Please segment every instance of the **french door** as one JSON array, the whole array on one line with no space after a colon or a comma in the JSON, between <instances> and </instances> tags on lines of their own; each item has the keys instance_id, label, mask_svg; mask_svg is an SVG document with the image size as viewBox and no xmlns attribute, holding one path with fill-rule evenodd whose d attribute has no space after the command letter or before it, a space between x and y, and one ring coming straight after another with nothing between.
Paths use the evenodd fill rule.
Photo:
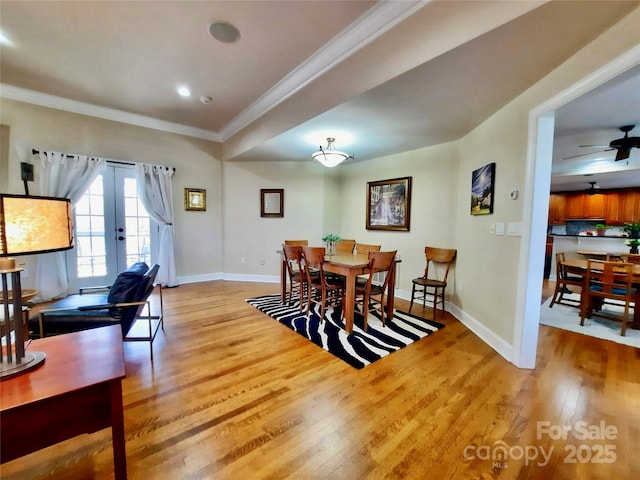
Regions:
<instances>
[{"instance_id":1,"label":"french door","mask_svg":"<svg viewBox=\"0 0 640 480\"><path fill-rule=\"evenodd\" d=\"M154 248L156 244L158 228L150 217L138 197L134 169L126 166L110 165L95 179L74 208L74 220L75 248L68 251L66 256L69 287L71 292L75 292L81 287L108 285L112 284L116 276L135 262L143 261L150 265L155 253Z\"/></svg>"}]
</instances>

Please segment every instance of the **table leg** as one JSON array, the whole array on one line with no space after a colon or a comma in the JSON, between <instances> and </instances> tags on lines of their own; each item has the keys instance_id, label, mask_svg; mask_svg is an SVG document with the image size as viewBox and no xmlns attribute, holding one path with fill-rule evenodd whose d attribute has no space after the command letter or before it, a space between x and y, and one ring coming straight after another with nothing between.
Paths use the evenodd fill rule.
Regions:
<instances>
[{"instance_id":1,"label":"table leg","mask_svg":"<svg viewBox=\"0 0 640 480\"><path fill-rule=\"evenodd\" d=\"M126 456L125 439L121 381L117 380L110 383L111 403L111 418L112 440L114 463L114 475L116 480L127 480L127 475Z\"/></svg>"},{"instance_id":2,"label":"table leg","mask_svg":"<svg viewBox=\"0 0 640 480\"><path fill-rule=\"evenodd\" d=\"M346 281L345 302L345 310L344 314L345 320L345 329L347 333L351 333L353 329L354 312L355 304L355 288L357 275L350 269L346 272L345 283Z\"/></svg>"},{"instance_id":3,"label":"table leg","mask_svg":"<svg viewBox=\"0 0 640 480\"><path fill-rule=\"evenodd\" d=\"M285 303L286 297L286 277L287 271L284 256L281 263L281 270L280 274L281 278L281 299L282 303Z\"/></svg>"},{"instance_id":4,"label":"table leg","mask_svg":"<svg viewBox=\"0 0 640 480\"><path fill-rule=\"evenodd\" d=\"M390 278L389 277L388 287L387 310L387 317L390 321L393 318L394 306L395 278L395 270L396 266L394 262L389 272Z\"/></svg>"}]
</instances>

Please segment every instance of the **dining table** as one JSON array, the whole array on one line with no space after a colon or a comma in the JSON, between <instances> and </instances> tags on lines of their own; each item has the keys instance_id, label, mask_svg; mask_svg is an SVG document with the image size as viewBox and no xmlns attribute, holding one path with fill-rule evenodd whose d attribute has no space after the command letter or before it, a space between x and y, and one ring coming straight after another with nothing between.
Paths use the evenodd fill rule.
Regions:
<instances>
[{"instance_id":1,"label":"dining table","mask_svg":"<svg viewBox=\"0 0 640 480\"><path fill-rule=\"evenodd\" d=\"M632 323L630 324L630 328L635 329L640 329L640 309L636 307L640 304L640 264L633 264L632 273L632 280L633 284L636 288L636 292L634 298L634 311ZM588 289L588 285L586 285L586 277L585 273L588 267L588 260L578 259L573 258L571 259L565 259L562 263L567 273L573 273L582 276L585 283L582 288L583 293ZM584 308L584 303L586 298L581 292L581 309Z\"/></svg>"},{"instance_id":2,"label":"dining table","mask_svg":"<svg viewBox=\"0 0 640 480\"><path fill-rule=\"evenodd\" d=\"M341 275L345 277L345 310L344 314L345 322L345 331L351 333L353 329L355 302L356 281L358 276L366 273L369 263L368 254L337 253L332 255L327 255L323 264L323 268L325 272ZM390 272L391 277L388 283L388 287L386 308L387 313L391 318L394 307L395 265L401 261L397 258ZM286 295L287 271L284 256L280 250L282 259L281 276L281 297L284 304Z\"/></svg>"}]
</instances>

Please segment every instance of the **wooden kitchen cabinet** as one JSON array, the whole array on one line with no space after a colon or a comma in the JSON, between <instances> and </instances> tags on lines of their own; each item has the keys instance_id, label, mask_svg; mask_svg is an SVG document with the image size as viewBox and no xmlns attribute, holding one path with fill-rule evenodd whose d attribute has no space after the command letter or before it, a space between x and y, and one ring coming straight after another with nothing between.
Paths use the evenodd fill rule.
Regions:
<instances>
[{"instance_id":1,"label":"wooden kitchen cabinet","mask_svg":"<svg viewBox=\"0 0 640 480\"><path fill-rule=\"evenodd\" d=\"M548 223L551 225L561 225L565 223L566 213L566 195L562 194L551 194L549 201L549 214Z\"/></svg>"},{"instance_id":2,"label":"wooden kitchen cabinet","mask_svg":"<svg viewBox=\"0 0 640 480\"><path fill-rule=\"evenodd\" d=\"M570 194L566 195L566 214L565 218L573 219L578 218L585 218L586 204L586 194Z\"/></svg>"},{"instance_id":3,"label":"wooden kitchen cabinet","mask_svg":"<svg viewBox=\"0 0 640 480\"><path fill-rule=\"evenodd\" d=\"M626 193L622 199L621 204L621 214L623 223L640 223L640 190L638 191L631 191Z\"/></svg>"},{"instance_id":4,"label":"wooden kitchen cabinet","mask_svg":"<svg viewBox=\"0 0 640 480\"><path fill-rule=\"evenodd\" d=\"M621 225L625 223L640 223L640 187L631 189L608 190L592 195L582 192L550 193L549 210L549 225L561 225L566 223L566 219L602 219L609 225Z\"/></svg>"}]
</instances>

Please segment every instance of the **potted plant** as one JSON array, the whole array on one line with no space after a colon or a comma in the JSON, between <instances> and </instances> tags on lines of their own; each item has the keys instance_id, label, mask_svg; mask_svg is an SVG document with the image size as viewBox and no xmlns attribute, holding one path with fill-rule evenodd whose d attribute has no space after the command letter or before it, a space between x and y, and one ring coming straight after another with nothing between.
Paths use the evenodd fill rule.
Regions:
<instances>
[{"instance_id":1,"label":"potted plant","mask_svg":"<svg viewBox=\"0 0 640 480\"><path fill-rule=\"evenodd\" d=\"M639 253L640 239L634 238L626 241L625 244L631 247L629 253L633 254L637 254Z\"/></svg>"},{"instance_id":2,"label":"potted plant","mask_svg":"<svg viewBox=\"0 0 640 480\"><path fill-rule=\"evenodd\" d=\"M629 238L634 239L640 238L640 223L628 223L623 226L623 231L627 233Z\"/></svg>"},{"instance_id":3,"label":"potted plant","mask_svg":"<svg viewBox=\"0 0 640 480\"><path fill-rule=\"evenodd\" d=\"M328 255L334 255L336 250L335 248L336 242L340 241L341 239L338 235L334 234L327 234L323 236L321 240L325 243Z\"/></svg>"},{"instance_id":4,"label":"potted plant","mask_svg":"<svg viewBox=\"0 0 640 480\"><path fill-rule=\"evenodd\" d=\"M594 228L595 228L598 236L604 236L606 231L607 230L613 227L609 226L605 225L607 224L597 223L599 224L596 224Z\"/></svg>"}]
</instances>

